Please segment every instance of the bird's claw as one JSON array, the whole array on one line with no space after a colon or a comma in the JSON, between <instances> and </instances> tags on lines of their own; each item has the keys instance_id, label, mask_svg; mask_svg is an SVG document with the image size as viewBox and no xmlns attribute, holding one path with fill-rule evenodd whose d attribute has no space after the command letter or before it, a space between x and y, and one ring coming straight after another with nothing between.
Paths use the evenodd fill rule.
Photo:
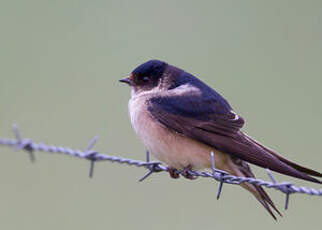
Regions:
<instances>
[{"instance_id":1,"label":"bird's claw","mask_svg":"<svg viewBox=\"0 0 322 230\"><path fill-rule=\"evenodd\" d=\"M192 170L192 166L190 165L187 166L183 169L182 174L185 178L192 180L198 179L197 178L197 177L192 175L190 172Z\"/></svg>"},{"instance_id":2,"label":"bird's claw","mask_svg":"<svg viewBox=\"0 0 322 230\"><path fill-rule=\"evenodd\" d=\"M193 180L197 178L197 177L192 175L190 172L192 170L192 166L191 165L187 165L189 166L184 167L181 173L182 176L188 179ZM180 176L180 174L178 170L172 167L169 167L168 170L169 174L171 178L178 179Z\"/></svg>"},{"instance_id":3,"label":"bird's claw","mask_svg":"<svg viewBox=\"0 0 322 230\"><path fill-rule=\"evenodd\" d=\"M178 170L172 167L169 167L168 170L170 177L174 179L178 179L180 176L179 172L177 171Z\"/></svg>"}]
</instances>

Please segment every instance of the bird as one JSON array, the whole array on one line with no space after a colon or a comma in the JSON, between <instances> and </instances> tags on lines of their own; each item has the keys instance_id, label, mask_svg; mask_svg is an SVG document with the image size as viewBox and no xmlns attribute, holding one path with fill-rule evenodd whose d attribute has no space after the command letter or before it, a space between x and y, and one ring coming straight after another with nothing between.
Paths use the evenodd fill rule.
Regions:
<instances>
[{"instance_id":1,"label":"bird","mask_svg":"<svg viewBox=\"0 0 322 230\"><path fill-rule=\"evenodd\" d=\"M198 78L182 69L160 60L150 60L135 68L128 76L118 81L128 84L131 89L131 97L128 103L129 117L134 130L148 150L157 159L167 164L169 173L172 178L179 178L178 170L181 170L183 176L189 179L195 179L188 171L211 168L211 160L210 153L214 152L216 169L223 170L235 176L256 178L251 169L249 163L283 174L308 181L321 184L322 181L313 177L322 177L321 173L300 165L282 156L274 150L265 146L248 135L242 129L245 123L245 119L236 113L224 97ZM275 220L277 219L273 210L281 216L282 215L268 195L261 186L245 183L240 185L253 194Z\"/></svg>"}]
</instances>

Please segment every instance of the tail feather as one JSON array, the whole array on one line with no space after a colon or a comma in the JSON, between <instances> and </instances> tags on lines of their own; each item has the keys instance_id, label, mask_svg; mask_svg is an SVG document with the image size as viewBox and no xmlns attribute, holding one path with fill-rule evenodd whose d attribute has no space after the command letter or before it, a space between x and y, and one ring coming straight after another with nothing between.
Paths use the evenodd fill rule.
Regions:
<instances>
[{"instance_id":1,"label":"tail feather","mask_svg":"<svg viewBox=\"0 0 322 230\"><path fill-rule=\"evenodd\" d=\"M276 157L283 162L292 167L296 169L301 172L305 173L309 175L320 177L322 177L322 173L316 171L300 165L287 159L280 155L274 150L267 147L263 145L257 141L253 139L252 140L253 142L267 151Z\"/></svg>"},{"instance_id":2,"label":"tail feather","mask_svg":"<svg viewBox=\"0 0 322 230\"><path fill-rule=\"evenodd\" d=\"M316 171L299 165L281 156L275 151L263 145L249 136L247 134L243 133L244 138L246 138L248 142L250 142L257 146L259 148L268 153L279 160L281 164L284 164L284 168L283 171L279 170L275 170L273 169L271 170L277 171L284 174L302 179L316 183L322 184L322 181L317 179L313 177L310 176L313 176L322 177L322 173Z\"/></svg>"},{"instance_id":3,"label":"tail feather","mask_svg":"<svg viewBox=\"0 0 322 230\"><path fill-rule=\"evenodd\" d=\"M263 206L267 209L266 207L267 205L268 209L271 207L282 217L282 215L275 205L271 199L268 195L263 188L258 185L255 185L255 187L257 191L260 195L261 196L261 200L263 200L266 205L266 206Z\"/></svg>"},{"instance_id":4,"label":"tail feather","mask_svg":"<svg viewBox=\"0 0 322 230\"><path fill-rule=\"evenodd\" d=\"M273 202L268 195L264 190L264 189L257 185L253 185L246 183L242 183L241 186L251 192L255 197L263 206L272 217L276 220L277 220L276 216L275 215L272 210L272 209L275 210L282 218L282 215Z\"/></svg>"},{"instance_id":5,"label":"tail feather","mask_svg":"<svg viewBox=\"0 0 322 230\"><path fill-rule=\"evenodd\" d=\"M250 191L263 206L274 219L277 220L277 219L272 210L272 209L275 210L282 218L282 215L273 202L269 196L261 186L247 183L244 183L240 185L249 191ZM252 172L249 166L246 162L239 159L234 158L232 159L234 163L234 164L238 166L239 171L243 176L248 177L255 178L255 176Z\"/></svg>"}]
</instances>

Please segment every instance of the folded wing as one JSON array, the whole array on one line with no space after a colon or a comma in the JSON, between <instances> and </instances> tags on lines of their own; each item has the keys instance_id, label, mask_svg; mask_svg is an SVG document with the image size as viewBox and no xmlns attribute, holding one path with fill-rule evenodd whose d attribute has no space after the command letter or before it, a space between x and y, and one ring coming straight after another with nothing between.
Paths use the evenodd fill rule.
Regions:
<instances>
[{"instance_id":1,"label":"folded wing","mask_svg":"<svg viewBox=\"0 0 322 230\"><path fill-rule=\"evenodd\" d=\"M261 167L270 169L277 172L302 179L318 183L322 182L308 175L318 176L322 177L322 174L313 170L303 167L280 156L275 152L262 145L239 130L244 126L244 119L236 114L225 100L216 92L209 88L208 89L207 95L198 95L184 94L165 97L159 97L151 98L148 102L148 109L152 117L169 129L191 138L197 140L215 148L216 149Z\"/></svg>"}]
</instances>

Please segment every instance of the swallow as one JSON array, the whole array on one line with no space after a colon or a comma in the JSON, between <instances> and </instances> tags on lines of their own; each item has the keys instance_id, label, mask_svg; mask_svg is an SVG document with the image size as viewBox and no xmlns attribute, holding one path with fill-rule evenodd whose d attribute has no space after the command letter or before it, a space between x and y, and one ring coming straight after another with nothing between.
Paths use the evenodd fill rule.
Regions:
<instances>
[{"instance_id":1,"label":"swallow","mask_svg":"<svg viewBox=\"0 0 322 230\"><path fill-rule=\"evenodd\" d=\"M181 170L186 178L193 179L193 176L189 175L189 170L198 170L211 167L210 153L214 151L215 159L215 167L236 176L247 177L255 177L250 168L249 163L286 175L321 184L322 182L311 176L322 177L321 173L302 166L289 160L255 140L241 130L245 123L244 118L237 114L226 100L216 91L191 74L179 68L159 60L150 60L136 67L129 76L119 81L131 86L131 97L128 104L130 118L132 126L146 148L151 152L154 157L168 165L170 176L174 178L179 177L177 170ZM281 214L262 187L242 182L241 186L253 194L275 220L274 209L281 217Z\"/></svg>"}]
</instances>

